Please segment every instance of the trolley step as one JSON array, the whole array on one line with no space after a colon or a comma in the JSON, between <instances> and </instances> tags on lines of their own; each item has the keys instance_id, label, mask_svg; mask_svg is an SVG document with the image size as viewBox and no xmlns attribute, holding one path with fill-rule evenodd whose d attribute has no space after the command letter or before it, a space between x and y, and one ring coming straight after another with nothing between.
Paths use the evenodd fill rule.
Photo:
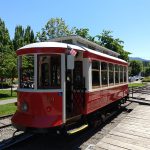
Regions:
<instances>
[{"instance_id":1,"label":"trolley step","mask_svg":"<svg viewBox=\"0 0 150 150\"><path fill-rule=\"evenodd\" d=\"M86 124L83 125L77 128L72 129L67 131L68 134L73 134L78 132L88 127L88 125Z\"/></svg>"}]
</instances>

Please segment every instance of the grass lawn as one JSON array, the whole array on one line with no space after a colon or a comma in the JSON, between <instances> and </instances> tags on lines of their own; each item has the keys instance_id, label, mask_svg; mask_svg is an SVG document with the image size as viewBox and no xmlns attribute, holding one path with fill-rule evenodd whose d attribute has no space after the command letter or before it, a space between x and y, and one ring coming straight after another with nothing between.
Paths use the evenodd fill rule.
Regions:
<instances>
[{"instance_id":1,"label":"grass lawn","mask_svg":"<svg viewBox=\"0 0 150 150\"><path fill-rule=\"evenodd\" d=\"M141 87L147 84L145 83L129 83L128 86L131 87Z\"/></svg>"},{"instance_id":2,"label":"grass lawn","mask_svg":"<svg viewBox=\"0 0 150 150\"><path fill-rule=\"evenodd\" d=\"M12 114L16 111L17 108L18 107L14 105L16 104L12 103L10 104L0 105L0 116Z\"/></svg>"},{"instance_id":3,"label":"grass lawn","mask_svg":"<svg viewBox=\"0 0 150 150\"><path fill-rule=\"evenodd\" d=\"M18 97L17 96L17 92L15 91L14 90L11 97L11 90L0 90L0 100L4 100L14 98Z\"/></svg>"}]
</instances>

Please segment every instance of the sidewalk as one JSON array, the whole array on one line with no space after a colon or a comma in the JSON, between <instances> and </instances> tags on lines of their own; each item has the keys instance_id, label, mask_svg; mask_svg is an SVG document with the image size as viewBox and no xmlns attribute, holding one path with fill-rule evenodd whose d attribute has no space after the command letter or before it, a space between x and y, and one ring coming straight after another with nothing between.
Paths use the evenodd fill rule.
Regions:
<instances>
[{"instance_id":1,"label":"sidewalk","mask_svg":"<svg viewBox=\"0 0 150 150\"><path fill-rule=\"evenodd\" d=\"M0 105L2 105L12 103L17 102L17 98L13 98L13 99L4 100L0 100Z\"/></svg>"},{"instance_id":2,"label":"sidewalk","mask_svg":"<svg viewBox=\"0 0 150 150\"><path fill-rule=\"evenodd\" d=\"M150 116L150 106L140 105L133 110L133 111L127 115L125 119L124 119L113 129L102 139L98 142L94 148L94 150L100 150L104 149L113 150L128 150L126 149L135 150L149 150L150 148Z\"/></svg>"},{"instance_id":3,"label":"sidewalk","mask_svg":"<svg viewBox=\"0 0 150 150\"><path fill-rule=\"evenodd\" d=\"M11 90L11 88L2 88L4 89L0 89L1 90ZM17 90L17 87L13 87L12 89L13 91Z\"/></svg>"},{"instance_id":4,"label":"sidewalk","mask_svg":"<svg viewBox=\"0 0 150 150\"><path fill-rule=\"evenodd\" d=\"M94 148L94 150L100 150L104 149L113 150L128 150L126 149L135 150L150 150L150 106L148 105L139 105L131 112L113 129L102 139L98 142ZM148 87L139 93L135 93L133 94L137 97L143 98L146 100L144 101L150 102L150 93L149 95L150 87L150 83L148 83ZM137 101L139 101L138 98Z\"/></svg>"}]
</instances>

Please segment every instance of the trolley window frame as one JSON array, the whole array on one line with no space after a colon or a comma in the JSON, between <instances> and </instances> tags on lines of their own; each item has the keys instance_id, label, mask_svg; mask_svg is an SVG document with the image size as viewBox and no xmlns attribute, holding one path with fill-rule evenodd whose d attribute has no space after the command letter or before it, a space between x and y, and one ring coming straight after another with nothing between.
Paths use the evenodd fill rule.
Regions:
<instances>
[{"instance_id":1,"label":"trolley window frame","mask_svg":"<svg viewBox=\"0 0 150 150\"><path fill-rule=\"evenodd\" d=\"M53 53L55 54L38 54L37 57L37 65L39 66L37 70L37 89L61 89L61 55L57 54ZM44 64L48 64L48 73L47 71L48 75L48 80L50 80L46 82L48 82L48 85L47 86L43 85L44 86L39 86L39 81L40 83L39 78L40 78L39 75L39 71L41 68L39 60L39 57L49 57L48 63L46 62L42 63ZM56 72L58 72L58 70L56 71L57 68L55 63L59 63L59 82L58 80L59 84L55 82L58 82L56 81L53 82L53 80L52 82L53 78L58 78L58 75L56 75ZM59 60L57 61L55 61L51 58L54 57L53 58L55 57L59 57ZM45 73L44 71L43 73ZM55 71L55 75L54 73Z\"/></svg>"},{"instance_id":2,"label":"trolley window frame","mask_svg":"<svg viewBox=\"0 0 150 150\"><path fill-rule=\"evenodd\" d=\"M19 88L24 89L34 89L35 87L35 58L34 54L25 54L27 55L23 55L19 56L18 61L18 70L19 76L18 74L19 82ZM29 60L30 61L33 61L32 65L31 62L29 64ZM34 58L32 59L34 60L30 60L30 57Z\"/></svg>"},{"instance_id":3,"label":"trolley window frame","mask_svg":"<svg viewBox=\"0 0 150 150\"><path fill-rule=\"evenodd\" d=\"M127 84L128 82L128 78L127 80L128 74L128 67L127 65L123 65L118 63L113 63L111 62L92 59L91 66L91 73L92 79L91 77L91 82L92 86L91 84L92 89L97 89L102 88L113 87L119 85ZM99 72L99 80L95 86L93 83L93 72L96 72L94 71ZM105 84L104 85L102 79L103 75L103 71L105 73L105 77L107 77L107 83ZM97 64L99 61L99 71L98 68L93 68L93 62L95 62L96 60ZM113 79L110 78L110 71L113 76ZM106 65L104 69L102 66L103 62ZM120 80L121 77L120 76L122 75L122 80ZM112 65L112 67L109 66ZM111 82L109 81L112 80Z\"/></svg>"},{"instance_id":4,"label":"trolley window frame","mask_svg":"<svg viewBox=\"0 0 150 150\"><path fill-rule=\"evenodd\" d=\"M48 91L46 90L58 91L59 89L59 92L62 88L62 78L61 80L62 72L62 55L57 53L53 53L45 54L39 53L41 54L34 53L30 54L30 53L28 54L18 55L18 59L17 57L18 61L17 63L18 65L17 64L18 72L18 90L21 91ZM60 67L59 71L60 69L59 75L60 73L60 85L58 86L53 86L52 88L52 86L49 88L38 88L38 72L39 68L38 63L38 56L42 56L41 55L51 56L52 55L59 56L60 60L59 62L60 66ZM33 74L34 78L32 84L33 85L32 88L28 88L24 87L21 86L22 82L21 84L22 80L22 62L23 64L22 60L23 62L22 58L25 56L29 56L32 55L34 60L33 65L33 72L34 76Z\"/></svg>"}]
</instances>

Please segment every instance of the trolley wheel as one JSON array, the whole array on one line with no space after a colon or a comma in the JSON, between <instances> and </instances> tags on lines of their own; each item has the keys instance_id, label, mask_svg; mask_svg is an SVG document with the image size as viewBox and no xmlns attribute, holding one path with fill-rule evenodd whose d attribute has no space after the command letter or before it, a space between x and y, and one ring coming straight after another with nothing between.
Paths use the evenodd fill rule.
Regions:
<instances>
[{"instance_id":1,"label":"trolley wheel","mask_svg":"<svg viewBox=\"0 0 150 150\"><path fill-rule=\"evenodd\" d=\"M98 128L101 124L102 126L103 121L101 117L99 115L99 117L91 119L88 123L89 127L94 128Z\"/></svg>"}]
</instances>

